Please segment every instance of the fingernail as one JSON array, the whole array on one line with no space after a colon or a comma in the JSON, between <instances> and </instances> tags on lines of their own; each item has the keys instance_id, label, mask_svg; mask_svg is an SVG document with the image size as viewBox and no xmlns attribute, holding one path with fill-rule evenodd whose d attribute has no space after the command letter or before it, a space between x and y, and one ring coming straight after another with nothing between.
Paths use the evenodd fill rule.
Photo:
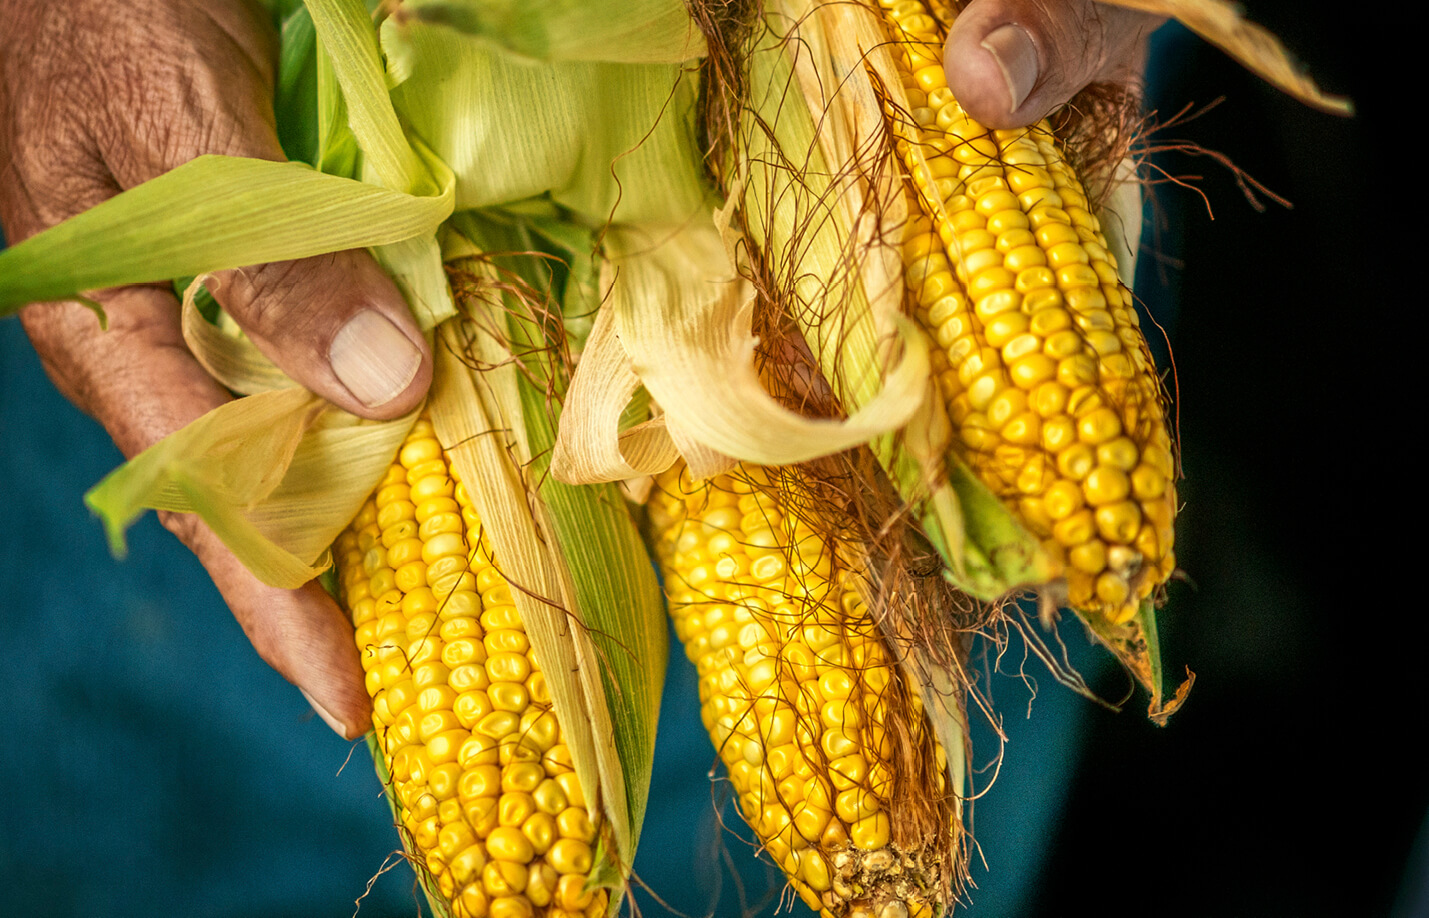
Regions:
<instances>
[{"instance_id":1,"label":"fingernail","mask_svg":"<svg viewBox=\"0 0 1429 918\"><path fill-rule=\"evenodd\" d=\"M300 688L300 692L318 716L335 732L345 740L349 734L345 725L330 714L323 706L316 702L308 692Z\"/></svg>"},{"instance_id":2,"label":"fingernail","mask_svg":"<svg viewBox=\"0 0 1429 918\"><path fill-rule=\"evenodd\" d=\"M385 316L371 309L366 309L354 315L338 332L331 343L329 357L333 371L350 393L370 409L382 406L406 390L418 372L422 357L417 347Z\"/></svg>"},{"instance_id":3,"label":"fingernail","mask_svg":"<svg viewBox=\"0 0 1429 918\"><path fill-rule=\"evenodd\" d=\"M1036 49L1029 34L1021 26L1009 23L999 27L987 35L981 46L988 51L1001 69L1011 101L1009 112L1016 111L1024 102L1037 81L1039 68Z\"/></svg>"}]
</instances>

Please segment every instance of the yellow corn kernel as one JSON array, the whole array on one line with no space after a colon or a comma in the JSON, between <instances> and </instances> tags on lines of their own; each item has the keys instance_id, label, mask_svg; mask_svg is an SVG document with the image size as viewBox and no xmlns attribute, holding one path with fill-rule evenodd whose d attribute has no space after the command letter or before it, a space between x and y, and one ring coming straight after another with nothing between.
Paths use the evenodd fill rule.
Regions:
<instances>
[{"instance_id":1,"label":"yellow corn kernel","mask_svg":"<svg viewBox=\"0 0 1429 918\"><path fill-rule=\"evenodd\" d=\"M334 547L342 598L353 618L374 704L374 726L415 850L450 903L454 918L530 918L547 914L562 889L581 889L591 868L590 844L597 836L574 776L544 678L532 653L508 586L488 548L469 540L467 532L480 532L481 522L425 418L414 426L383 482ZM570 898L577 913L609 901L603 892ZM561 817L581 833L556 855Z\"/></svg>"},{"instance_id":2,"label":"yellow corn kernel","mask_svg":"<svg viewBox=\"0 0 1429 918\"><path fill-rule=\"evenodd\" d=\"M1047 123L1020 130L990 131L967 116L947 87L939 55L924 50L942 48L949 18L929 15L924 0L879 0L905 85L914 86L927 111L914 126L896 117L895 153L905 164L916 209L906 224L902 245L914 312L942 348L940 380L961 459L1016 512L1035 512L1026 522L1056 560L1070 543L1046 524L1049 519L1065 522L1084 501L1097 509L1130 501L1138 513L1120 509L1094 527L1102 554L1119 547L1138 552L1143 561L1093 579L1090 548L1062 568L1071 594L1084 598L1080 611L1115 618L1127 615L1127 604L1151 595L1174 565L1168 541L1141 535L1132 520L1173 517L1176 497L1161 455L1170 456L1161 393L1143 338L1086 195L1054 143ZM997 451L1008 444L1037 455L1081 495L1038 481L1050 498L1039 503ZM921 266L945 266L938 285L913 282ZM1013 404L1006 391L1025 392L1026 403ZM1108 585L1120 576L1124 590Z\"/></svg>"},{"instance_id":3,"label":"yellow corn kernel","mask_svg":"<svg viewBox=\"0 0 1429 918\"><path fill-rule=\"evenodd\" d=\"M701 715L725 766L741 812L772 859L788 873L792 887L819 909L840 913L846 900L834 899L832 858L853 844L892 854L891 809L898 793L910 793L890 780L892 747L885 724L894 715L912 720L900 735L913 738L928 761L938 762L937 744L879 631L853 577L833 567L823 539L780 505L763 470L752 467L696 485L681 469L662 474L648 506L676 631L700 674ZM719 573L785 569L820 566L821 576L769 580L756 597L746 590L748 573L726 580ZM564 812L557 818L562 836L593 837ZM997 411L1025 411L1025 392L998 403ZM718 538L725 565L711 565L709 544ZM739 513L723 512L736 494ZM557 841L546 857L553 858L563 842Z\"/></svg>"}]
</instances>

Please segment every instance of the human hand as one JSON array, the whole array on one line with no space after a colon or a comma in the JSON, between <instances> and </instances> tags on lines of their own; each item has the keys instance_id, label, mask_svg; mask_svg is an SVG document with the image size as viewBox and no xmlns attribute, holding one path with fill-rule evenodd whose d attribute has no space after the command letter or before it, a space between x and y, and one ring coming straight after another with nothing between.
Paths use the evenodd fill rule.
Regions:
<instances>
[{"instance_id":1,"label":"human hand","mask_svg":"<svg viewBox=\"0 0 1429 918\"><path fill-rule=\"evenodd\" d=\"M145 0L117 5L105 0L0 0L0 195L0 222L12 244L203 153L282 160L271 103L276 59L276 38L260 6L240 0ZM295 380L347 411L373 418L394 418L414 409L431 382L432 355L395 286L365 251L347 251L309 259L219 272L215 297L263 352ZM167 286L148 285L111 289L94 295L108 314L109 330L101 332L93 312L76 302L34 304L21 311L22 322L49 376L67 398L102 423L128 458L230 398L189 353L180 332L180 305ZM370 726L370 705L350 625L331 598L315 582L293 591L265 586L250 574L206 525L193 515L165 513L161 520L198 556L261 657L304 692L318 712L340 735L355 739Z\"/></svg>"},{"instance_id":2,"label":"human hand","mask_svg":"<svg viewBox=\"0 0 1429 918\"><path fill-rule=\"evenodd\" d=\"M1093 82L1133 83L1139 81L1144 68L1148 36L1165 21L1162 17L1086 0L972 0L951 27L945 50L945 67L950 90L971 117L990 128L1005 129L1031 125Z\"/></svg>"}]
</instances>

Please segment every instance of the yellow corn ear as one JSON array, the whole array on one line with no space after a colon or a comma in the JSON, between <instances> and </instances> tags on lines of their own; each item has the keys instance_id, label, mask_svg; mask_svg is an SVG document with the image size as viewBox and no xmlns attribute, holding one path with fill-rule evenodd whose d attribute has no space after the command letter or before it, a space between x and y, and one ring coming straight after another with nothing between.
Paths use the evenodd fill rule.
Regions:
<instances>
[{"instance_id":1,"label":"yellow corn ear","mask_svg":"<svg viewBox=\"0 0 1429 918\"><path fill-rule=\"evenodd\" d=\"M1029 129L990 130L967 116L947 86L942 60L947 20L918 0L880 0L910 110L890 113L897 155L906 167L912 207L904 238L905 281L915 301L915 315L936 341L934 370L956 434L953 449L1040 540L1066 579L1068 605L1118 623L1130 618L1174 570L1174 469L1160 386L1133 307L1084 190L1045 122Z\"/></svg>"},{"instance_id":2,"label":"yellow corn ear","mask_svg":"<svg viewBox=\"0 0 1429 918\"><path fill-rule=\"evenodd\" d=\"M782 512L761 469L750 467L697 484L681 466L661 477L647 507L678 637L698 671L702 718L727 772L743 816L806 905L826 916L931 916L947 905L946 885L960 828L957 806L946 780L947 756L927 724L918 694L909 688L862 598L840 569L825 536ZM917 827L895 807L917 799L941 824Z\"/></svg>"},{"instance_id":3,"label":"yellow corn ear","mask_svg":"<svg viewBox=\"0 0 1429 918\"><path fill-rule=\"evenodd\" d=\"M352 619L373 705L373 727L392 782L400 821L416 866L429 872L457 918L604 918L609 893L584 890L596 846L599 815L584 799L539 663L531 649L508 584L482 533L482 525L425 417L416 423L385 478L335 545L341 599Z\"/></svg>"}]
</instances>

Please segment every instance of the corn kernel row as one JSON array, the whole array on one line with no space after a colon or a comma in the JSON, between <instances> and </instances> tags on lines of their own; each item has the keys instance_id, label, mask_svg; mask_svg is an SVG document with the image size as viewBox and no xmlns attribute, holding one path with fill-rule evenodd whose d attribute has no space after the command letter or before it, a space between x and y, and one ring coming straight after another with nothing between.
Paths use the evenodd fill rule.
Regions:
<instances>
[{"instance_id":1,"label":"corn kernel row","mask_svg":"<svg viewBox=\"0 0 1429 918\"><path fill-rule=\"evenodd\" d=\"M893 717L911 717L921 730L923 709L917 695L902 690L901 677L863 600L840 572L822 535L782 512L759 469L695 484L684 470L664 475L648 506L677 634L698 671L702 719L727 770L742 814L805 903L826 915L932 915L929 890L895 901L871 888L880 873L867 865L903 868L904 852L895 852L889 802L895 791L891 741L885 726ZM922 753L936 760L939 782L930 792L943 796L944 752L924 729Z\"/></svg>"},{"instance_id":2,"label":"corn kernel row","mask_svg":"<svg viewBox=\"0 0 1429 918\"><path fill-rule=\"evenodd\" d=\"M606 913L608 893L584 890L597 841L598 815L587 805L552 705L550 693L513 601L463 484L454 475L427 419L416 423L378 489L334 546L342 599L352 618L373 707L373 725L391 777L401 824L415 853L459 918L599 918Z\"/></svg>"},{"instance_id":3,"label":"corn kernel row","mask_svg":"<svg viewBox=\"0 0 1429 918\"><path fill-rule=\"evenodd\" d=\"M1113 256L1079 181L1059 152L1046 122L1032 129L991 131L967 116L948 88L942 64L943 27L918 0L880 0L898 43L896 55L910 104L896 142L914 198L904 240L905 281L916 300L915 313L936 340L935 373L958 438L955 450L1041 540L1065 576L1070 606L1124 621L1174 571L1174 468L1159 387L1129 294L1120 284Z\"/></svg>"}]
</instances>

